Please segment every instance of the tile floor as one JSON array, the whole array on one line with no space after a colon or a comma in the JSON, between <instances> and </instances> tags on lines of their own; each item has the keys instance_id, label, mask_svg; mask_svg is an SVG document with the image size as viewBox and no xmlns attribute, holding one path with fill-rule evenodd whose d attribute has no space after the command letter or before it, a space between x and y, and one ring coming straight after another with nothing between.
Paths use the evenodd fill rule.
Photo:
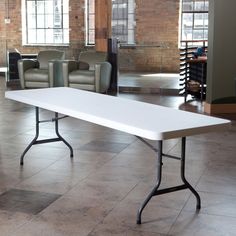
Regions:
<instances>
[{"instance_id":1,"label":"tile floor","mask_svg":"<svg viewBox=\"0 0 236 236\"><path fill-rule=\"evenodd\" d=\"M118 83L120 92L151 93L165 94L172 95L178 95L179 93L179 81L180 79L179 74L169 73L146 73L148 72L140 73L142 72L135 73L123 72L119 74L119 78Z\"/></svg>"},{"instance_id":2,"label":"tile floor","mask_svg":"<svg viewBox=\"0 0 236 236\"><path fill-rule=\"evenodd\" d=\"M112 236L178 236L232 236L236 234L236 116L230 116L234 123L229 131L193 136L187 138L187 152L186 175L191 184L195 186L202 199L202 209L198 214L195 210L195 199L188 190L163 195L153 198L145 209L142 216L143 224L136 225L136 214L138 207L152 187L155 181L155 153L133 136L110 129L90 124L86 122L69 118L60 121L60 130L64 137L70 142L74 149L74 159L70 159L68 149L61 143L44 144L35 146L26 154L24 167L19 165L19 156L34 134L34 109L26 105L4 99L4 81L2 76L0 82L0 228L0 236ZM202 105L197 102L183 104L183 98L176 96L167 96L155 94L118 94L128 99L134 99L180 109L198 112L202 112ZM179 183L179 164L177 160L164 159L162 188ZM170 140L165 143L164 149L166 153L178 155L180 151L180 140ZM51 137L54 133L52 124L41 124L41 137ZM50 117L51 113L46 111L41 111L41 118Z\"/></svg>"}]
</instances>

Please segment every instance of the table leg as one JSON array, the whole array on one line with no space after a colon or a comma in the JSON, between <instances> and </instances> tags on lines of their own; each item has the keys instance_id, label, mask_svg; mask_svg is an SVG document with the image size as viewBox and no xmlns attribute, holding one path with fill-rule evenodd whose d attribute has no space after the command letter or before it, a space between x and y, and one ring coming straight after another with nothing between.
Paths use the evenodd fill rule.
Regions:
<instances>
[{"instance_id":1,"label":"table leg","mask_svg":"<svg viewBox=\"0 0 236 236\"><path fill-rule=\"evenodd\" d=\"M39 108L37 107L35 107L36 121L36 133L34 138L33 139L26 148L22 154L20 160L20 165L23 165L24 161L24 157L25 155L32 146L33 145L47 143L61 141L70 149L70 157L73 157L73 150L70 144L60 135L58 127L58 121L60 118L58 117L58 113L55 113L55 117L54 119L41 121L39 119ZM53 138L47 139L37 140L39 135L39 124L44 122L55 122L55 132L57 136L57 138Z\"/></svg>"},{"instance_id":2,"label":"table leg","mask_svg":"<svg viewBox=\"0 0 236 236\"><path fill-rule=\"evenodd\" d=\"M73 150L71 146L60 134L58 128L58 113L55 113L55 131L56 135L60 138L61 141L65 143L65 144L70 150L70 157L73 157Z\"/></svg>"},{"instance_id":3,"label":"table leg","mask_svg":"<svg viewBox=\"0 0 236 236\"><path fill-rule=\"evenodd\" d=\"M157 180L156 184L152 190L146 198L139 209L137 214L137 218L136 222L137 224L141 224L141 216L142 212L146 206L153 196L155 196L159 187L161 182L162 172L162 141L158 141L157 159Z\"/></svg>"},{"instance_id":4,"label":"table leg","mask_svg":"<svg viewBox=\"0 0 236 236\"><path fill-rule=\"evenodd\" d=\"M36 125L36 133L34 138L33 139L26 148L22 154L20 160L20 165L23 165L24 159L25 154L26 154L31 147L33 144L34 146L34 144L38 138L39 134L39 108L37 107L35 107L35 111Z\"/></svg>"},{"instance_id":5,"label":"table leg","mask_svg":"<svg viewBox=\"0 0 236 236\"><path fill-rule=\"evenodd\" d=\"M189 188L191 192L195 195L197 202L196 208L198 211L201 207L201 200L199 195L196 191L188 182L185 177L185 158L186 154L185 156L186 148L186 139L184 136L182 139L181 147L182 145L181 150L182 150L181 153L181 178L184 183L185 184L187 188Z\"/></svg>"},{"instance_id":6,"label":"table leg","mask_svg":"<svg viewBox=\"0 0 236 236\"><path fill-rule=\"evenodd\" d=\"M157 154L157 181L154 187L141 205L141 206L138 211L137 216L136 222L137 224L141 224L141 216L144 209L153 196L155 196L168 193L185 189L189 188L191 192L195 195L197 202L196 208L198 211L201 207L201 200L199 195L196 191L188 182L185 177L185 158L186 142L186 138L184 137L182 138L181 149L181 158L169 155L164 154L162 150L163 148L163 143L162 141L158 141L158 148L156 149L152 147L151 147ZM164 156L170 158L177 159L181 161L181 168L180 170L181 178L184 184L177 186L172 187L158 190L161 182L162 172L162 157ZM149 144L144 140L140 139L150 147L151 145Z\"/></svg>"}]
</instances>

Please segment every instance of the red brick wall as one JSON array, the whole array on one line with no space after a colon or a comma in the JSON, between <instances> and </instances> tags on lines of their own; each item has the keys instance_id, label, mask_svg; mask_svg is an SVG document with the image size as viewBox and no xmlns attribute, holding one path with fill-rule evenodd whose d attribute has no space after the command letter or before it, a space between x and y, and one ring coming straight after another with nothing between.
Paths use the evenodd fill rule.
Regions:
<instances>
[{"instance_id":1,"label":"red brick wall","mask_svg":"<svg viewBox=\"0 0 236 236\"><path fill-rule=\"evenodd\" d=\"M179 5L179 0L136 0L136 43L139 45L162 45L169 46L164 48L152 47L139 47L127 49L120 49L120 56L119 61L121 70L127 70L148 71L159 72L161 68L163 72L178 72L179 68L178 35ZM21 0L9 0L9 16L11 21L10 24L4 24L4 18L6 17L7 11L5 8L5 1L0 1L0 65L6 64L6 53L8 49L17 48L20 52L27 53L36 53L43 49L54 48L56 47L42 47L22 46L21 15ZM84 0L70 0L70 45L67 47L61 47L58 49L65 50L67 58L77 58L80 50L84 47L84 28Z\"/></svg>"},{"instance_id":2,"label":"red brick wall","mask_svg":"<svg viewBox=\"0 0 236 236\"><path fill-rule=\"evenodd\" d=\"M179 0L136 0L136 45L149 45L164 46L162 47L137 47L133 49L120 49L120 65L123 69L128 70L131 68L134 70L143 71L151 71L158 72L161 70L167 72L179 72L179 62L178 39L179 11Z\"/></svg>"},{"instance_id":3,"label":"red brick wall","mask_svg":"<svg viewBox=\"0 0 236 236\"><path fill-rule=\"evenodd\" d=\"M11 21L10 24L5 24L4 20L6 16L8 7L4 1L0 1L0 65L6 65L7 50L16 48L18 50L23 53L38 53L40 50L56 48L52 46L40 46L36 47L32 46L22 46L21 11L21 0L9 0L9 17ZM78 58L79 51L84 47L84 0L70 0L70 45L66 47L55 47L58 49L65 51L67 58Z\"/></svg>"}]
</instances>

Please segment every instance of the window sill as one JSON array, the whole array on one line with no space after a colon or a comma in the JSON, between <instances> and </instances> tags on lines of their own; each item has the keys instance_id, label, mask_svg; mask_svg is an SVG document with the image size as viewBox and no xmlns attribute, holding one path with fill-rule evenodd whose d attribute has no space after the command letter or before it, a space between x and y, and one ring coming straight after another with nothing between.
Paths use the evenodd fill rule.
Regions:
<instances>
[{"instance_id":1,"label":"window sill","mask_svg":"<svg viewBox=\"0 0 236 236\"><path fill-rule=\"evenodd\" d=\"M69 44L23 44L24 47L69 47Z\"/></svg>"},{"instance_id":2,"label":"window sill","mask_svg":"<svg viewBox=\"0 0 236 236\"><path fill-rule=\"evenodd\" d=\"M120 44L120 49L135 49L136 48L136 44Z\"/></svg>"}]
</instances>

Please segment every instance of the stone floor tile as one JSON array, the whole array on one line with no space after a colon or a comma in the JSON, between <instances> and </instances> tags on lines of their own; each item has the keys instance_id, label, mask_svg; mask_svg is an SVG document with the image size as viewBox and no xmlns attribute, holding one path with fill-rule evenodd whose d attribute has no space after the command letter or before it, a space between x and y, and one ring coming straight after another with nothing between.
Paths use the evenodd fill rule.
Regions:
<instances>
[{"instance_id":1,"label":"stone floor tile","mask_svg":"<svg viewBox=\"0 0 236 236\"><path fill-rule=\"evenodd\" d=\"M168 234L168 235L173 236L187 236L191 235L198 236L206 236L204 235L211 236L234 236L236 231L236 218L232 217L218 216L203 214L199 214L184 212L182 212L173 226Z\"/></svg>"}]
</instances>

